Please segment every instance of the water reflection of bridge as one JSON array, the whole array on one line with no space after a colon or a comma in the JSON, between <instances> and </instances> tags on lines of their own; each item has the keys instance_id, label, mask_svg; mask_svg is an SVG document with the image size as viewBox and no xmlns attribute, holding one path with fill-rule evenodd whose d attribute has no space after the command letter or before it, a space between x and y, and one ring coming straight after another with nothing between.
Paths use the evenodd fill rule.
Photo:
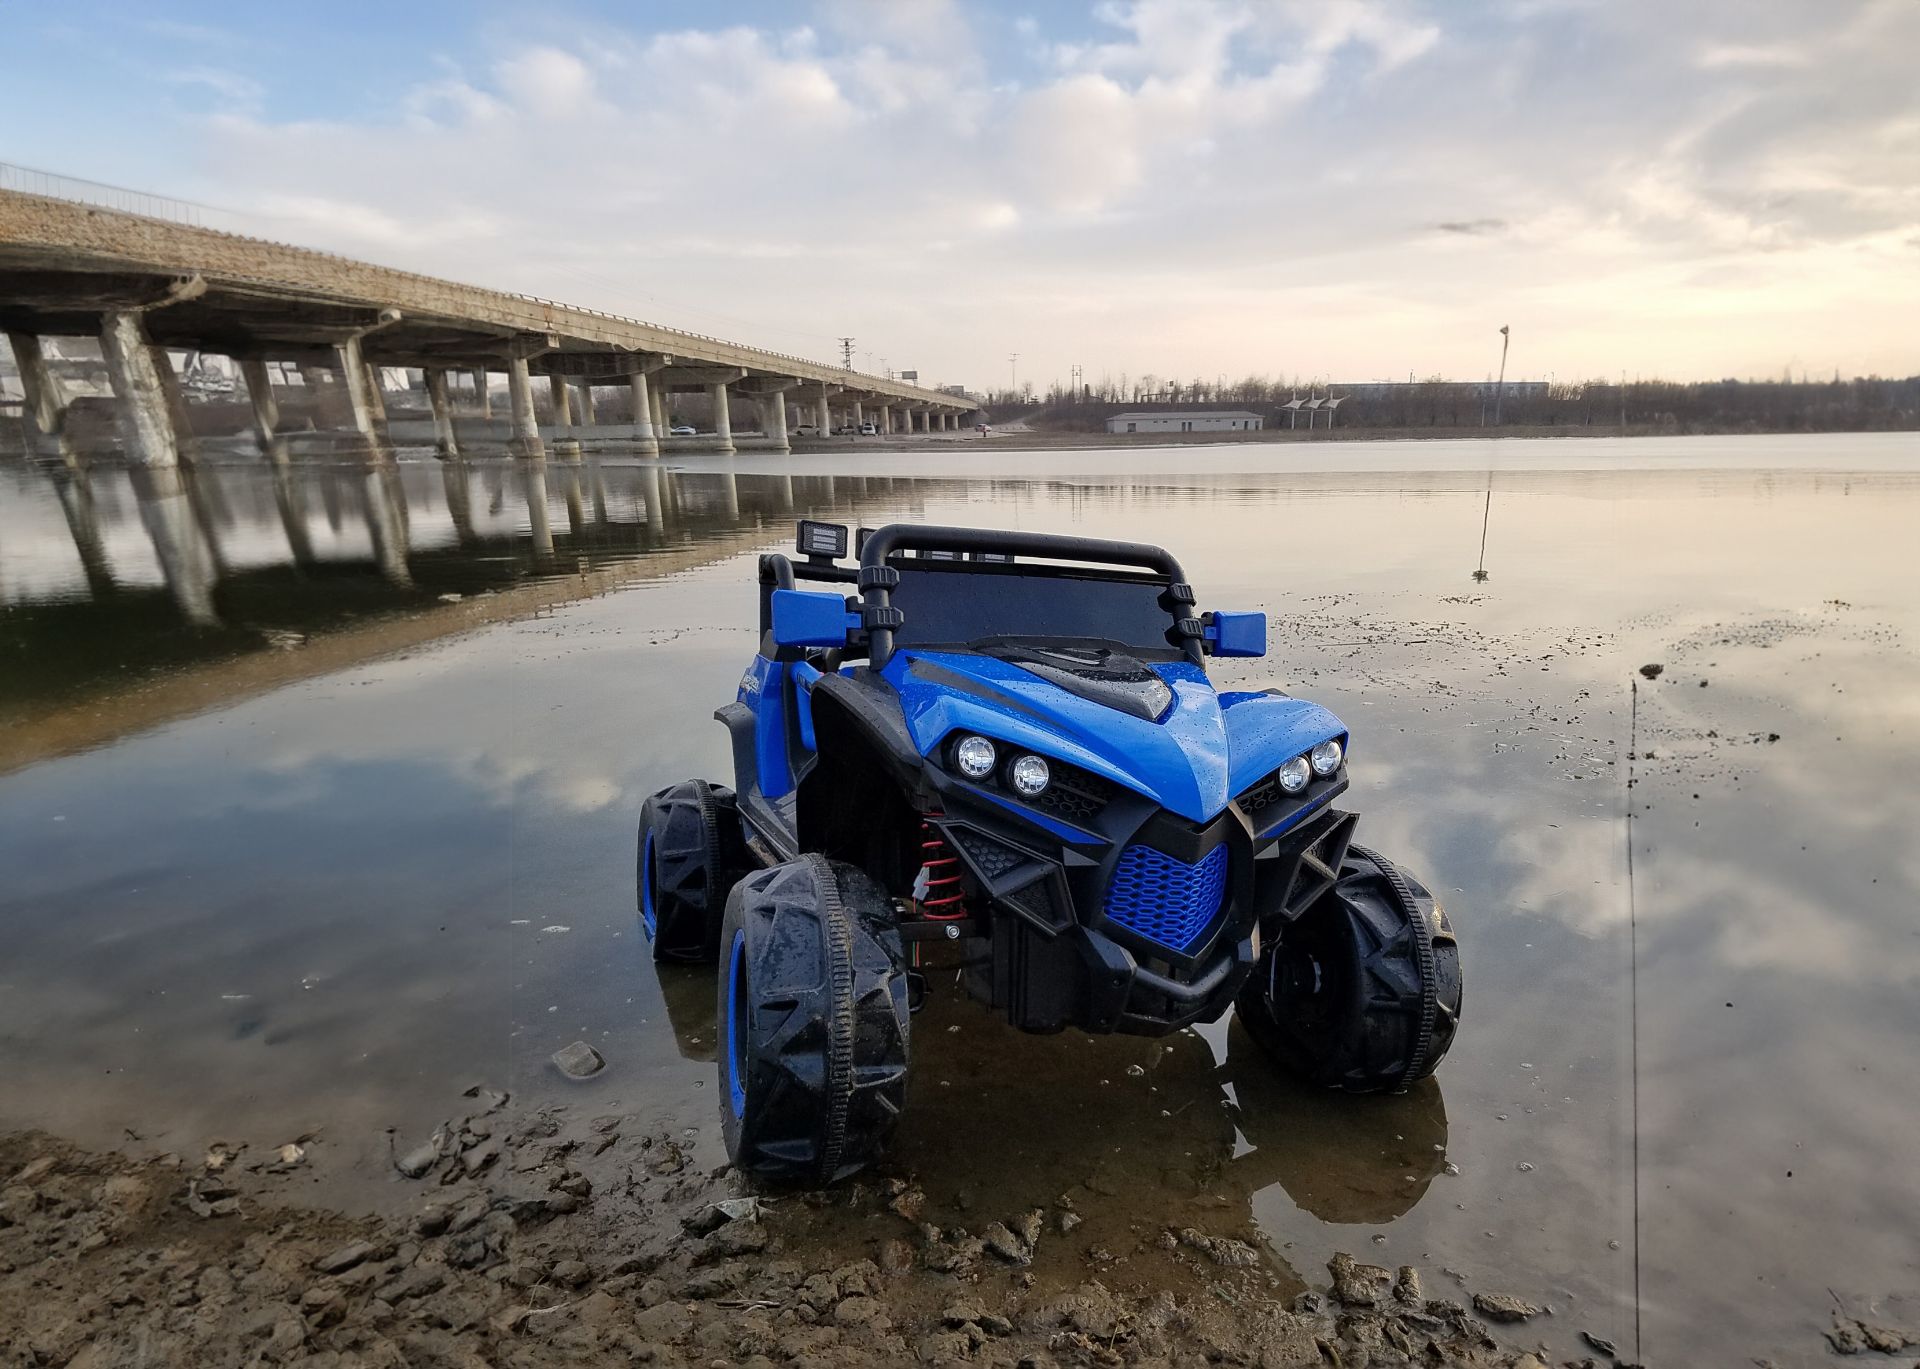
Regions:
<instances>
[{"instance_id":1,"label":"water reflection of bridge","mask_svg":"<svg viewBox=\"0 0 1920 1369\"><path fill-rule=\"evenodd\" d=\"M913 511L928 488L923 480L666 470L655 463L519 461L73 469L0 469L0 648L11 665L0 688L0 716L16 723L74 710L84 700L127 694L153 677L260 654L271 646L311 646L406 617L405 639L369 636L364 650L303 651L307 665L256 673L265 686L474 626L477 595L495 618L709 564L788 536L789 520L812 515L859 521L868 510Z\"/></svg>"},{"instance_id":2,"label":"water reflection of bridge","mask_svg":"<svg viewBox=\"0 0 1920 1369\"><path fill-rule=\"evenodd\" d=\"M15 613L49 602L97 601L143 588L157 574L186 622L215 627L224 619L215 591L242 578L280 571L318 572L373 568L392 587L409 591L454 581L477 588L549 572L559 563L635 560L677 546L708 544L715 559L736 549L712 538L817 513L855 511L871 500L905 496L908 480L664 470L655 465L562 464L535 461L319 467L17 470L8 474L23 496L37 483L53 495L65 523L64 537L32 512L8 530L11 557L31 561L26 586L0 586L0 596ZM137 519L150 555L140 556L119 535Z\"/></svg>"}]
</instances>

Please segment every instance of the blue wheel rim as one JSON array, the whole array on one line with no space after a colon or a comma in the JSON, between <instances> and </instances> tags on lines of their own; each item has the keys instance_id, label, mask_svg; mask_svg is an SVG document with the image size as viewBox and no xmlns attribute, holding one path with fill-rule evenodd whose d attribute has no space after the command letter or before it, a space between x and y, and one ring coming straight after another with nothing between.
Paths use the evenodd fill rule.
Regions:
<instances>
[{"instance_id":1,"label":"blue wheel rim","mask_svg":"<svg viewBox=\"0 0 1920 1369\"><path fill-rule=\"evenodd\" d=\"M743 1118L746 1100L743 1060L747 1032L745 1020L749 993L746 978L743 931L736 931L729 953L728 986L726 1008L726 1046L729 1101L735 1120Z\"/></svg>"},{"instance_id":2,"label":"blue wheel rim","mask_svg":"<svg viewBox=\"0 0 1920 1369\"><path fill-rule=\"evenodd\" d=\"M641 917L644 932L650 940L655 936L657 921L654 897L654 845L653 834L649 831L643 845L640 879Z\"/></svg>"}]
</instances>

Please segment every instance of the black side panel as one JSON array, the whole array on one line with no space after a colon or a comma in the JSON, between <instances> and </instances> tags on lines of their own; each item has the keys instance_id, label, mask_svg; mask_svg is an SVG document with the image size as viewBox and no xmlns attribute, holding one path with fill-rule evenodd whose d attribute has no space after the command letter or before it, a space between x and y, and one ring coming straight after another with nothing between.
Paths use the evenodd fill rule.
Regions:
<instances>
[{"instance_id":1,"label":"black side panel","mask_svg":"<svg viewBox=\"0 0 1920 1369\"><path fill-rule=\"evenodd\" d=\"M812 705L818 760L801 774L795 791L794 828L799 848L855 865L876 879L891 895L908 893L919 866L922 780L921 762L909 739L896 696L890 688L841 675L821 677L812 688Z\"/></svg>"},{"instance_id":2,"label":"black side panel","mask_svg":"<svg viewBox=\"0 0 1920 1369\"><path fill-rule=\"evenodd\" d=\"M759 788L756 743L757 721L752 709L743 702L736 701L720 707L714 715L728 730L732 744L736 777L736 807L749 835L764 846L765 850L755 849L759 861L792 859L798 853L789 816L770 804Z\"/></svg>"},{"instance_id":3,"label":"black side panel","mask_svg":"<svg viewBox=\"0 0 1920 1369\"><path fill-rule=\"evenodd\" d=\"M720 707L713 716L728 729L732 746L735 770L735 792L742 796L757 790L756 721L754 713L746 703L736 701Z\"/></svg>"},{"instance_id":4,"label":"black side panel","mask_svg":"<svg viewBox=\"0 0 1920 1369\"><path fill-rule=\"evenodd\" d=\"M905 722L897 695L888 685L872 677L869 671L861 670L851 675L835 674L825 676L812 687L816 710L825 699L842 707L885 759L905 773L918 774L921 760Z\"/></svg>"}]
</instances>

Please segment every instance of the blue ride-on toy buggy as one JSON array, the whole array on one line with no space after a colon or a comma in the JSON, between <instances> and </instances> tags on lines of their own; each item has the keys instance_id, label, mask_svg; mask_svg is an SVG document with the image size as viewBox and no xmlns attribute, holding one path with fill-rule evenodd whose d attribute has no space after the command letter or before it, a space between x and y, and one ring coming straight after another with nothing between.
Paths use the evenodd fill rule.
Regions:
<instances>
[{"instance_id":1,"label":"blue ride-on toy buggy","mask_svg":"<svg viewBox=\"0 0 1920 1369\"><path fill-rule=\"evenodd\" d=\"M1275 1063L1309 1081L1357 1093L1403 1090L1435 1069L1454 1038L1463 988L1457 943L1445 911L1422 883L1351 840L1357 818L1332 806L1347 785L1348 731L1329 710L1274 690L1217 693L1205 658L1265 655L1265 615L1201 611L1174 557L1150 545L1031 533L899 524L862 532L856 565L846 565L847 529L803 521L796 556L761 556L761 644L732 702L717 711L733 739L734 789L690 779L646 799L639 829L638 904L655 960L717 962L720 1103L727 1151L740 1169L767 1178L825 1184L858 1170L882 1150L906 1101L911 1017L933 968L956 970L969 992L1022 1030L1165 1034L1234 1011Z\"/></svg>"}]
</instances>

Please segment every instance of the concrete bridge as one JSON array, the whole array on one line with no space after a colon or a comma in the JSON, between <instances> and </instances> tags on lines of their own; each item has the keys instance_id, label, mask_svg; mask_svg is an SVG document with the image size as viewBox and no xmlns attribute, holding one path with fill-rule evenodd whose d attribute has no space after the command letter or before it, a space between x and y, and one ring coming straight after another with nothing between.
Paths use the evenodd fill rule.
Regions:
<instances>
[{"instance_id":1,"label":"concrete bridge","mask_svg":"<svg viewBox=\"0 0 1920 1369\"><path fill-rule=\"evenodd\" d=\"M37 454L74 461L67 435L68 397L41 344L42 337L97 337L113 390L120 445L129 461L147 467L174 467L193 441L168 351L185 349L233 357L244 377L261 449L282 458L288 438L273 374L295 365L348 447L378 454L399 434L388 420L378 372L397 367L422 369L433 422L430 439L444 457L459 456L463 441L500 441L515 455L575 454L594 445L657 456L667 438L669 395L698 391L708 402L712 431L701 446L733 452L736 405L751 406L760 449L787 452L796 421L822 434L871 422L882 433L957 429L976 406L961 396L552 301L468 286L304 249L42 195L0 189L0 318L22 375L29 439ZM494 375L504 375L508 412L494 417ZM545 384L549 422L537 421L536 380Z\"/></svg>"}]
</instances>

